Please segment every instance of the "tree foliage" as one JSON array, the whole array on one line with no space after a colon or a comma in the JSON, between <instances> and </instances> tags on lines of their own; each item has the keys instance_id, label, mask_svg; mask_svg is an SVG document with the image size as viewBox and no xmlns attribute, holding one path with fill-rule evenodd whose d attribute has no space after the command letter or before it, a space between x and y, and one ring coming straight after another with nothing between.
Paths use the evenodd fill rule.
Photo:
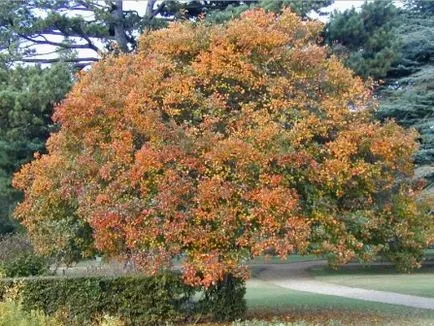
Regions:
<instances>
[{"instance_id":1,"label":"tree foliage","mask_svg":"<svg viewBox=\"0 0 434 326\"><path fill-rule=\"evenodd\" d=\"M425 6L432 6L432 2L420 1L409 1L412 5L401 12L399 17L400 25L395 29L395 33L401 36L401 44L399 50L399 56L392 66L383 86L379 88L377 92L381 102L378 114L381 119L393 118L402 125L415 128L420 132L421 147L414 159L419 166L419 174L425 176L432 188L434 184L434 102L434 11L427 10Z\"/></svg>"},{"instance_id":2,"label":"tree foliage","mask_svg":"<svg viewBox=\"0 0 434 326\"><path fill-rule=\"evenodd\" d=\"M23 164L29 162L33 157L33 152L44 152L44 145L52 128L51 116L53 112L53 106L61 100L69 89L71 84L71 73L69 67L59 64L50 68L28 67L5 68L0 69L0 205L0 234L13 231L14 225L9 218L17 201L21 199L22 193L12 188L11 183L12 174Z\"/></svg>"},{"instance_id":3,"label":"tree foliage","mask_svg":"<svg viewBox=\"0 0 434 326\"><path fill-rule=\"evenodd\" d=\"M413 174L412 156L417 148L414 131L407 131L390 121L383 124L373 121L371 91L323 47L317 44L322 27L318 22L304 21L286 9L281 16L255 9L223 25L209 25L205 23L173 23L170 27L144 35L137 54L106 58L84 73L64 102L57 108L54 117L62 128L47 141L48 153L25 165L15 177L14 185L25 192L25 199L17 208L16 215L26 227L40 252L49 253L67 249L73 238L75 247L85 250L94 248L82 230L92 229L95 248L107 255L130 258L149 273L169 266L173 257L181 256L185 280L189 283L208 286L228 274L238 277L246 277L245 261L272 248L282 257L293 252L327 254L332 264L344 263L355 257L368 261L379 253L385 254L405 269L417 266L431 232L432 220L416 202L417 188L409 179Z\"/></svg>"},{"instance_id":4,"label":"tree foliage","mask_svg":"<svg viewBox=\"0 0 434 326\"><path fill-rule=\"evenodd\" d=\"M420 15L421 16L432 16L434 13L434 2L430 1L422 0L404 0L404 4L406 8L407 9Z\"/></svg>"},{"instance_id":5,"label":"tree foliage","mask_svg":"<svg viewBox=\"0 0 434 326\"><path fill-rule=\"evenodd\" d=\"M399 55L399 41L393 29L396 24L396 18L398 11L391 0L375 0L371 2L365 2L358 11L354 8L341 12L337 12L333 13L327 26L325 31L327 43L333 47L335 53L346 57L346 65L351 68L359 75L365 78L372 77L376 79L385 77L390 69L392 65Z\"/></svg>"},{"instance_id":6,"label":"tree foliage","mask_svg":"<svg viewBox=\"0 0 434 326\"><path fill-rule=\"evenodd\" d=\"M221 23L238 17L245 11L254 8L262 8L269 12L280 13L285 8L289 8L294 12L301 17L306 18L309 13L313 11L321 14L321 9L330 5L335 1L333 0L260 0L255 0L251 1L229 1L224 8L214 8L206 11L206 20L215 23Z\"/></svg>"}]
</instances>

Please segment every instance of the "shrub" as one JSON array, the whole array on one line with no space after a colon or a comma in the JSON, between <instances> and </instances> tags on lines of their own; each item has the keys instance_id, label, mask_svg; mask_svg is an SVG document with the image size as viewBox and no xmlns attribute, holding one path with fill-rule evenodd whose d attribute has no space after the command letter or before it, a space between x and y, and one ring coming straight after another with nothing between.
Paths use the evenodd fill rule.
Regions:
<instances>
[{"instance_id":1,"label":"shrub","mask_svg":"<svg viewBox=\"0 0 434 326\"><path fill-rule=\"evenodd\" d=\"M47 258L35 255L32 245L26 235L17 234L0 237L0 276L7 277L24 277L45 274L49 269L49 262Z\"/></svg>"},{"instance_id":2,"label":"shrub","mask_svg":"<svg viewBox=\"0 0 434 326\"><path fill-rule=\"evenodd\" d=\"M13 325L26 326L53 326L62 325L54 318L47 316L42 312L38 310L28 311L24 310L21 303L10 300L5 301L0 303L0 326L9 326Z\"/></svg>"},{"instance_id":3,"label":"shrub","mask_svg":"<svg viewBox=\"0 0 434 326\"><path fill-rule=\"evenodd\" d=\"M49 265L47 259L43 257L32 255L25 254L17 257L15 259L0 263L0 274L4 277L22 277L40 275L46 274L49 270Z\"/></svg>"},{"instance_id":4,"label":"shrub","mask_svg":"<svg viewBox=\"0 0 434 326\"><path fill-rule=\"evenodd\" d=\"M179 273L170 272L150 277L138 277L126 276L113 278L107 277L87 277L75 278L53 277L20 279L19 295L22 301L22 306L26 311L39 310L49 315L61 315L66 324L87 324L93 321L100 320L101 316L108 315L120 319L128 325L144 325L186 321L201 312L215 320L233 320L242 318L246 308L243 297L245 292L244 282L231 278L205 290L205 298L197 302L193 301L193 295L197 289L190 287L184 283ZM4 296L6 290L13 287L16 282L11 280L3 280L0 286L0 297Z\"/></svg>"},{"instance_id":5,"label":"shrub","mask_svg":"<svg viewBox=\"0 0 434 326\"><path fill-rule=\"evenodd\" d=\"M19 256L27 254L33 254L33 249L31 243L27 236L22 234L15 234L11 235L5 235L0 237L0 262L12 260Z\"/></svg>"}]
</instances>

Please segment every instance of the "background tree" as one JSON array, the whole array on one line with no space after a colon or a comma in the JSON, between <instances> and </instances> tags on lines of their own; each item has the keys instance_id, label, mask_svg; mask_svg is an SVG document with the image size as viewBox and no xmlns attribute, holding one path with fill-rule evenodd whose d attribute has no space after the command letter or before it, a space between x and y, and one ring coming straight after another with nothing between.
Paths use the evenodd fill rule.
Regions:
<instances>
[{"instance_id":1,"label":"background tree","mask_svg":"<svg viewBox=\"0 0 434 326\"><path fill-rule=\"evenodd\" d=\"M373 122L371 108L373 104L369 89L324 48L317 44L322 27L319 22L304 21L286 9L281 16L255 9L223 25L210 25L204 22L173 24L168 28L146 34L142 37L138 54L106 58L84 73L64 102L56 110L55 119L62 127L47 142L48 153L25 165L15 177L14 185L25 192L25 199L17 208L16 215L25 226L40 252L50 255L73 245L82 250L95 248L109 256L129 258L149 272L168 267L173 257L182 256L186 282L207 286L227 274L245 278L243 262L272 248L282 257L296 250L302 253L326 254L333 264L345 263L355 257L368 261L378 254L385 254L402 269L417 267L422 257L422 251L432 235L432 219L416 201L417 189L412 183L413 170L412 157L416 149L415 135L392 122Z\"/></svg>"},{"instance_id":2,"label":"background tree","mask_svg":"<svg viewBox=\"0 0 434 326\"><path fill-rule=\"evenodd\" d=\"M392 1L376 1L364 4L359 12L354 9L333 15L325 30L326 39L336 54L345 56L347 66L353 68L357 74L365 78L381 79L375 90L380 106L376 116L382 120L392 118L405 127L416 128L420 134L421 147L414 158L418 166L416 175L425 177L428 182L427 187L428 194L433 188L434 168L433 164L434 160L434 95L433 90L434 18L433 4L429 1L410 0L405 2L404 8L399 10L393 6Z\"/></svg>"},{"instance_id":3,"label":"background tree","mask_svg":"<svg viewBox=\"0 0 434 326\"><path fill-rule=\"evenodd\" d=\"M407 9L421 16L432 16L434 13L434 4L432 1L418 0L404 0L404 4L406 8Z\"/></svg>"},{"instance_id":4,"label":"background tree","mask_svg":"<svg viewBox=\"0 0 434 326\"><path fill-rule=\"evenodd\" d=\"M262 8L268 11L276 13L281 13L284 8L289 8L298 15L304 18L312 11L321 14L322 9L332 4L335 0L266 0L254 0L252 1L230 1L222 8L217 7L206 11L206 19L211 22L220 23L239 17L244 11L254 8ZM220 4L223 1L213 1Z\"/></svg>"},{"instance_id":5,"label":"background tree","mask_svg":"<svg viewBox=\"0 0 434 326\"><path fill-rule=\"evenodd\" d=\"M9 59L25 62L51 63L59 61L57 57L47 59L38 57L42 54L36 52L36 46L44 45L53 47L50 54L62 53L79 50L88 50L88 55L71 57L67 60L73 62L79 67L98 60L98 51L102 50L101 45L109 47L114 40L121 52L127 52L135 48L136 43L134 33L152 25L155 16L161 14L166 5L156 5L156 0L145 1L146 13L142 18L136 11L123 11L123 0L104 1L82 0L20 0L3 2L0 7L0 48L7 51Z\"/></svg>"},{"instance_id":6,"label":"background tree","mask_svg":"<svg viewBox=\"0 0 434 326\"><path fill-rule=\"evenodd\" d=\"M365 78L371 77L377 79L385 77L390 69L391 66L399 55L399 41L393 28L397 23L396 19L398 12L397 8L393 4L393 0L376 0L371 2L365 2L358 11L354 8L341 12L334 12L331 16L330 20L326 27L326 41L333 49L336 54L346 57L345 61L347 66L354 70L357 74Z\"/></svg>"},{"instance_id":7,"label":"background tree","mask_svg":"<svg viewBox=\"0 0 434 326\"><path fill-rule=\"evenodd\" d=\"M239 13L252 6L261 6L274 11L279 11L284 6L288 6L303 16L311 10L318 10L323 6L330 4L332 0L311 1L289 0L272 1L266 0L258 1L254 0L242 1L186 0L166 0L162 1L150 0L136 3L144 7L144 14L140 15L137 11L124 9L124 2L120 0L99 1L95 0L19 0L2 2L0 6L0 48L3 52L4 59L25 62L53 63L59 61L58 55L70 54L67 58L62 58L62 62L72 62L78 67L83 67L92 62L99 60L99 52L105 50L113 50L114 43L120 52L129 52L135 49L137 45L136 36L147 30L166 26L168 21L188 19L196 19L202 15L209 15L211 21L231 19L233 10ZM45 44L44 51L36 50Z\"/></svg>"},{"instance_id":8,"label":"background tree","mask_svg":"<svg viewBox=\"0 0 434 326\"><path fill-rule=\"evenodd\" d=\"M434 10L428 8L433 6L432 2L420 1L409 1L410 6L401 12L399 19L401 25L394 30L401 38L400 55L391 68L384 85L378 91L381 103L379 116L383 119L392 117L404 126L416 128L420 134L421 147L415 158L418 167L418 174L425 177L428 181L428 191L434 191L434 110Z\"/></svg>"},{"instance_id":9,"label":"background tree","mask_svg":"<svg viewBox=\"0 0 434 326\"><path fill-rule=\"evenodd\" d=\"M45 152L44 145L50 131L53 131L51 117L53 110L53 106L61 100L69 89L71 84L71 72L69 66L58 64L49 68L33 67L21 67L9 68L3 67L0 71L0 234L12 232L16 226L9 218L16 204L22 197L22 193L12 188L11 183L12 174L23 164L29 162L33 157L33 152Z\"/></svg>"}]
</instances>

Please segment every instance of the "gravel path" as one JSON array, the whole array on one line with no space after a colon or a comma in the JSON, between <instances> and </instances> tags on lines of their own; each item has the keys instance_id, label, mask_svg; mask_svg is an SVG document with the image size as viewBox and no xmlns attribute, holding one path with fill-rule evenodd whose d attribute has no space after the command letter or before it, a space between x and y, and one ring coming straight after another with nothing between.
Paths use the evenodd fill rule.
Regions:
<instances>
[{"instance_id":1,"label":"gravel path","mask_svg":"<svg viewBox=\"0 0 434 326\"><path fill-rule=\"evenodd\" d=\"M313 261L309 262L302 262L287 264L253 264L255 272L257 278L271 283L280 287L301 291L357 299L361 300L378 302L390 304L400 305L417 308L429 309L434 310L434 298L429 298L383 291L370 290L345 286L324 282L314 280L308 273L306 269L316 266L325 265L326 261Z\"/></svg>"}]
</instances>

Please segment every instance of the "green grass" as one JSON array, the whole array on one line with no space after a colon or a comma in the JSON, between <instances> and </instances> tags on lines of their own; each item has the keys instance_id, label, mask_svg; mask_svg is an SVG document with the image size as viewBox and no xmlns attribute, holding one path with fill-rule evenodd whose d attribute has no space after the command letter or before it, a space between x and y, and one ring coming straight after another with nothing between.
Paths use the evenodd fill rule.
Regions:
<instances>
[{"instance_id":1,"label":"green grass","mask_svg":"<svg viewBox=\"0 0 434 326\"><path fill-rule=\"evenodd\" d=\"M338 312L362 314L370 313L398 320L402 318L406 319L417 320L419 324L434 324L434 311L406 307L395 305L344 298L336 296L324 295L292 290L279 287L264 281L253 279L247 282L246 300L250 312L258 310L262 311L269 309L283 311L295 311L299 314L303 314L307 315L311 314L328 313L332 314Z\"/></svg>"},{"instance_id":2,"label":"green grass","mask_svg":"<svg viewBox=\"0 0 434 326\"><path fill-rule=\"evenodd\" d=\"M250 261L249 260L249 265L260 264L284 264L298 262L317 260L321 260L324 259L324 258L313 255L305 255L305 256L293 254L294 255L290 255L285 259L281 259L280 257L276 256L261 256L257 257Z\"/></svg>"},{"instance_id":3,"label":"green grass","mask_svg":"<svg viewBox=\"0 0 434 326\"><path fill-rule=\"evenodd\" d=\"M257 257L250 261L249 260L249 265L256 264L262 264L266 263L275 264L284 264L298 262L317 260L324 260L325 258L321 256L311 255L305 255L291 254L286 259L282 259L277 256L261 256ZM424 251L426 260L434 260L434 249L426 249ZM384 261L384 258L378 257L376 261Z\"/></svg>"},{"instance_id":4,"label":"green grass","mask_svg":"<svg viewBox=\"0 0 434 326\"><path fill-rule=\"evenodd\" d=\"M364 267L358 266L344 266L337 271L335 271L327 267L317 267L310 270L311 274L318 280L353 287L401 293L434 298L434 265L425 266L418 270L410 274L400 274L394 270L392 266L381 266L377 265Z\"/></svg>"}]
</instances>

